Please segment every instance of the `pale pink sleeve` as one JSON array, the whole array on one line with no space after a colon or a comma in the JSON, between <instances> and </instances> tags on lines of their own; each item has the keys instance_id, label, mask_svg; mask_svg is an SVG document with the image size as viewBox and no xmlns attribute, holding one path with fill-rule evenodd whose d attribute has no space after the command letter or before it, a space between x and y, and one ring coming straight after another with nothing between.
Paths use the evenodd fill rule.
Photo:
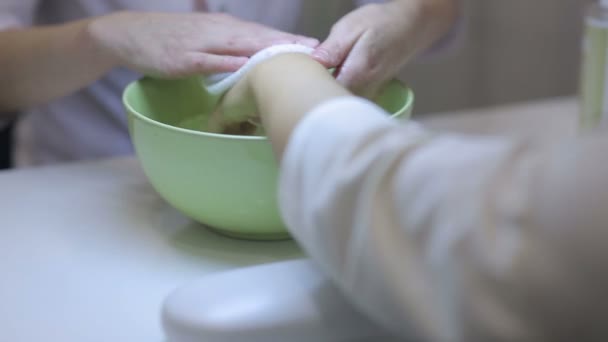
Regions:
<instances>
[{"instance_id":1,"label":"pale pink sleeve","mask_svg":"<svg viewBox=\"0 0 608 342\"><path fill-rule=\"evenodd\" d=\"M391 1L389 0L357 0L356 3L359 6L361 6L369 4L378 3L383 3Z\"/></svg>"},{"instance_id":2,"label":"pale pink sleeve","mask_svg":"<svg viewBox=\"0 0 608 342\"><path fill-rule=\"evenodd\" d=\"M0 3L0 30L1 30L32 25L35 12L37 7L42 0L2 0Z\"/></svg>"}]
</instances>

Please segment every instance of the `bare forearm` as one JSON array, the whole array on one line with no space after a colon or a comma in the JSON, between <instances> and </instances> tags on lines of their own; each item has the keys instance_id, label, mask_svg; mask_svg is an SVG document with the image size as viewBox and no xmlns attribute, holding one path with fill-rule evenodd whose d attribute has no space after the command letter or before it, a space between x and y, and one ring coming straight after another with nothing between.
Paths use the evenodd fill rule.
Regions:
<instances>
[{"instance_id":1,"label":"bare forearm","mask_svg":"<svg viewBox=\"0 0 608 342\"><path fill-rule=\"evenodd\" d=\"M93 82L115 65L112 59L102 53L95 45L90 36L88 28L92 19L73 22L61 25L14 30L0 32L0 112L20 109L49 101L59 97L67 95Z\"/></svg>"},{"instance_id":2,"label":"bare forearm","mask_svg":"<svg viewBox=\"0 0 608 342\"><path fill-rule=\"evenodd\" d=\"M250 85L265 126L266 132L273 146L275 153L280 161L292 132L302 118L316 106L333 98L350 95L348 91L337 83L324 67L307 56L294 54L280 56L261 64L251 74Z\"/></svg>"}]
</instances>

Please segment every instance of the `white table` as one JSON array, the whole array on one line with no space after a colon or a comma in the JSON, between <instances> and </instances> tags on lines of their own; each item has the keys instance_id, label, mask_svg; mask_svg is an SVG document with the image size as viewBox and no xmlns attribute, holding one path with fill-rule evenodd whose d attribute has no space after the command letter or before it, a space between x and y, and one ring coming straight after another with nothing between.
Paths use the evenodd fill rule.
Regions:
<instances>
[{"instance_id":1,"label":"white table","mask_svg":"<svg viewBox=\"0 0 608 342\"><path fill-rule=\"evenodd\" d=\"M163 299L175 287L207 273L261 263L301 257L301 253L293 242L264 243L239 241L221 237L188 220L162 201L148 183L135 159L118 159L106 161L0 173L0 341L20 342L25 341L163 341L158 312ZM573 99L559 99L544 102L457 114L447 117L435 116L422 120L435 128L477 133L503 133L551 137L574 134L576 125L576 107Z\"/></svg>"},{"instance_id":2,"label":"white table","mask_svg":"<svg viewBox=\"0 0 608 342\"><path fill-rule=\"evenodd\" d=\"M221 237L188 220L164 203L149 185L136 160L124 159L101 162L9 172L0 175L0 341L162 341L162 332L159 323L160 306L164 297L178 285L210 272L266 262L302 257L294 242L262 243L239 241Z\"/></svg>"},{"instance_id":3,"label":"white table","mask_svg":"<svg viewBox=\"0 0 608 342\"><path fill-rule=\"evenodd\" d=\"M452 113L440 113L422 118L424 124L438 130L443 130L468 134L490 134L512 136L531 137L543 142L565 137L572 137L578 134L578 104L575 98L566 97L505 106Z\"/></svg>"}]
</instances>

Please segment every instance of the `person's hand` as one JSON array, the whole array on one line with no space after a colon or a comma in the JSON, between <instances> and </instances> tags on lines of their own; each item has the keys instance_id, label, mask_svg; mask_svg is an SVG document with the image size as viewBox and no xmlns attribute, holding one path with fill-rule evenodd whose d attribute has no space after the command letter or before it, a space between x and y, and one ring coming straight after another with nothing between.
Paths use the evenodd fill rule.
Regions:
<instances>
[{"instance_id":1,"label":"person's hand","mask_svg":"<svg viewBox=\"0 0 608 342\"><path fill-rule=\"evenodd\" d=\"M314 107L319 104L336 97L351 95L347 90L338 84L324 66L305 54L295 53L289 53L275 56L258 64L251 70L229 91L224 95L216 111L210 118L207 124L207 131L217 133L240 134L249 135L267 132L271 135L280 136L279 140L285 142L295 124Z\"/></svg>"},{"instance_id":2,"label":"person's hand","mask_svg":"<svg viewBox=\"0 0 608 342\"><path fill-rule=\"evenodd\" d=\"M327 67L338 67L337 78L339 82L359 95L373 97L383 84L395 76L398 72L417 52L428 47L451 26L456 12L454 0L396 0L383 4L374 4L361 7L347 15L334 25L328 38L314 52L313 57Z\"/></svg>"},{"instance_id":3,"label":"person's hand","mask_svg":"<svg viewBox=\"0 0 608 342\"><path fill-rule=\"evenodd\" d=\"M251 72L243 77L238 83L223 96L217 108L210 116L204 128L205 132L215 133L245 135L252 135L258 131L259 125L258 111L256 105L250 82Z\"/></svg>"},{"instance_id":4,"label":"person's hand","mask_svg":"<svg viewBox=\"0 0 608 342\"><path fill-rule=\"evenodd\" d=\"M318 40L282 32L259 24L244 21L225 14L196 13L182 14L140 13L136 12L121 12L97 18L92 21L88 29L93 41L99 48L100 53L107 55L118 66L123 66L148 75L171 78L193 75L235 71L247 62L249 57L258 51L269 46L282 43L297 43L313 47L318 46Z\"/></svg>"},{"instance_id":5,"label":"person's hand","mask_svg":"<svg viewBox=\"0 0 608 342\"><path fill-rule=\"evenodd\" d=\"M275 56L258 64L225 95L215 116L217 132L233 134L235 127L238 134L248 134L257 129L256 135L263 134L269 138L278 161L280 161L293 132L299 123L315 108L322 104L338 98L352 96L350 92L339 84L323 65L314 60L308 55L296 53ZM252 127L246 122L256 118L263 126Z\"/></svg>"}]
</instances>

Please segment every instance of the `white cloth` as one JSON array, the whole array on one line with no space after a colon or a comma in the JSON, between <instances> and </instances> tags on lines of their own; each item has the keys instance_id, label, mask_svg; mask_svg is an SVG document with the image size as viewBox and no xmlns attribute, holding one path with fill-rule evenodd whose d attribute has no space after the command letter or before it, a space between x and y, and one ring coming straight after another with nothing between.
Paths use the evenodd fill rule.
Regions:
<instances>
[{"instance_id":1,"label":"white cloth","mask_svg":"<svg viewBox=\"0 0 608 342\"><path fill-rule=\"evenodd\" d=\"M133 150L128 132L125 113L121 103L121 95L125 86L140 76L127 70L119 69L111 72L98 81L72 95L30 110L20 123L17 132L17 164L21 166L46 164L66 161L132 154ZM360 5L384 0L331 0L206 0L210 12L226 12L245 19L262 23L287 31L313 34L320 37L328 31L331 25L356 4ZM185 12L200 9L200 0L60 0L1 0L0 5L0 30L22 26L62 23L83 18L107 14L119 10L132 10Z\"/></svg>"},{"instance_id":2,"label":"white cloth","mask_svg":"<svg viewBox=\"0 0 608 342\"><path fill-rule=\"evenodd\" d=\"M402 336L447 341L599 341L608 339L606 289L608 285L608 157L608 137L596 136L545 147L505 138L485 138L449 135L433 136L415 124L402 125L388 118L382 110L364 100L345 98L325 103L312 111L295 130L282 163L280 194L283 215L291 231L307 252L363 312Z\"/></svg>"},{"instance_id":3,"label":"white cloth","mask_svg":"<svg viewBox=\"0 0 608 342\"><path fill-rule=\"evenodd\" d=\"M282 44L269 47L258 52L249 59L246 64L234 73L225 73L207 76L203 78L203 83L207 92L212 95L219 98L232 88L235 84L253 68L257 65L275 56L288 53L299 53L309 55L315 52L313 48L297 44Z\"/></svg>"}]
</instances>

